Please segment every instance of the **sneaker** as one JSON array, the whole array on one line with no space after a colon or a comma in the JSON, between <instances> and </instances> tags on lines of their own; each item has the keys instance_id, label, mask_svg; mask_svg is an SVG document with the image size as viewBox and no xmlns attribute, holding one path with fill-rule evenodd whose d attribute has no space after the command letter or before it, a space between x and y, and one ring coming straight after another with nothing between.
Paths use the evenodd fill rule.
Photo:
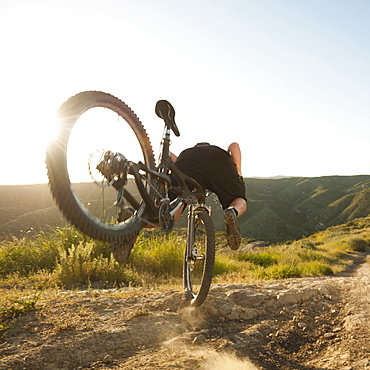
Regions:
<instances>
[{"instance_id":1,"label":"sneaker","mask_svg":"<svg viewBox=\"0 0 370 370\"><path fill-rule=\"evenodd\" d=\"M229 246L232 250L236 250L240 247L241 241L241 237L239 225L237 220L237 216L235 211L234 208L230 207L230 208L226 209L224 213L224 219L226 227L227 238Z\"/></svg>"},{"instance_id":2,"label":"sneaker","mask_svg":"<svg viewBox=\"0 0 370 370\"><path fill-rule=\"evenodd\" d=\"M129 258L135 242L136 241L136 237L131 241L124 241L113 243L110 246L111 251L116 261L120 264L126 263Z\"/></svg>"}]
</instances>

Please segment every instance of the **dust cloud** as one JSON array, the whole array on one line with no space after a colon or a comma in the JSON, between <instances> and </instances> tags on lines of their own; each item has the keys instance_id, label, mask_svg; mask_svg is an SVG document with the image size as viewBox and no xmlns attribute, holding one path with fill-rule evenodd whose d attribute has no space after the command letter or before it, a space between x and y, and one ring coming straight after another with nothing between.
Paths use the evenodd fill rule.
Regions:
<instances>
[{"instance_id":1,"label":"dust cloud","mask_svg":"<svg viewBox=\"0 0 370 370\"><path fill-rule=\"evenodd\" d=\"M219 353L215 351L207 350L205 351L200 351L196 353L205 359L205 362L201 369L204 370L226 370L224 369L233 370L257 370L259 369L248 360L242 360L231 354Z\"/></svg>"},{"instance_id":2,"label":"dust cloud","mask_svg":"<svg viewBox=\"0 0 370 370\"><path fill-rule=\"evenodd\" d=\"M235 355L226 353L219 353L212 349L200 349L195 351L184 343L184 336L180 336L169 340L164 344L168 346L179 345L183 348L181 349L187 348L187 351L196 357L204 359L201 369L204 370L258 370L258 368L249 361L244 359L242 360L236 357ZM205 318L202 314L200 309L191 307L185 305L178 310L184 325L190 327L193 329L197 329L203 325L205 321Z\"/></svg>"}]
</instances>

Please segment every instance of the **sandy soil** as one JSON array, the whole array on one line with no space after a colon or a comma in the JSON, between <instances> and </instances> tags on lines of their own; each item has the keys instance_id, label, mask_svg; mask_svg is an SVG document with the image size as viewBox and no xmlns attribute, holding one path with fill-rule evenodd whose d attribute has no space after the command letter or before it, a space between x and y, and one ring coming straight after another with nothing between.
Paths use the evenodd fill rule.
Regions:
<instances>
[{"instance_id":1,"label":"sandy soil","mask_svg":"<svg viewBox=\"0 0 370 370\"><path fill-rule=\"evenodd\" d=\"M0 333L0 369L203 369L207 370L230 369L278 369L282 370L345 369L370 369L370 323L370 276L369 259L360 254L352 271L339 276L267 282L251 285L214 285L205 304L199 309L181 308L182 295L177 291L146 291L129 289L97 291L42 293L38 302L37 308L7 322L9 329Z\"/></svg>"}]
</instances>

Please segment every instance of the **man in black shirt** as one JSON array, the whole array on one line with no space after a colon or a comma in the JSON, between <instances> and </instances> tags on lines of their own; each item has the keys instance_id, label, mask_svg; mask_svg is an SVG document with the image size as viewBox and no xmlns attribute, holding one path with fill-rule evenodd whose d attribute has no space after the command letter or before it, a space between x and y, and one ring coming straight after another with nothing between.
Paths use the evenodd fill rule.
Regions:
<instances>
[{"instance_id":1,"label":"man in black shirt","mask_svg":"<svg viewBox=\"0 0 370 370\"><path fill-rule=\"evenodd\" d=\"M245 187L241 170L241 152L238 143L233 142L229 147L227 151L208 143L200 143L191 148L185 149L177 158L172 153L172 159L179 170L197 181L205 188L217 195L224 210L224 218L226 226L227 236L228 242L231 249L239 249L241 238L237 217L241 216L247 210L247 201L245 193Z\"/></svg>"},{"instance_id":2,"label":"man in black shirt","mask_svg":"<svg viewBox=\"0 0 370 370\"><path fill-rule=\"evenodd\" d=\"M247 202L245 188L241 170L241 152L238 143L233 142L229 147L227 151L208 143L200 143L191 148L186 149L177 157L171 152L171 158L180 171L191 177L206 189L213 192L217 195L224 210L224 218L226 229L228 243L231 249L235 250L239 248L241 241L240 229L237 218L241 216L247 209ZM127 262L136 239L135 237L132 241L115 244L111 245L111 249L115 259L120 263ZM181 212L181 210L175 218L176 222Z\"/></svg>"}]
</instances>

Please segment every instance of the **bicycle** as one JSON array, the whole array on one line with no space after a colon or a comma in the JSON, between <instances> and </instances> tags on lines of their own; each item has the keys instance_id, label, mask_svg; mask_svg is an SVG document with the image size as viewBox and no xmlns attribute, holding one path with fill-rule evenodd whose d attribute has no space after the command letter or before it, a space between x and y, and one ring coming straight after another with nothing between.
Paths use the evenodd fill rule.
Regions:
<instances>
[{"instance_id":1,"label":"bicycle","mask_svg":"<svg viewBox=\"0 0 370 370\"><path fill-rule=\"evenodd\" d=\"M161 143L161 153L157 167L149 138L142 124L134 112L122 101L112 95L103 92L87 91L78 94L68 99L58 110L59 126L59 133L46 149L46 164L51 192L59 208L69 222L82 232L95 239L111 243L133 240L145 226L160 227L166 234L173 230L175 222L175 214L181 212L184 206L188 208L187 234L183 268L183 275L185 298L190 306L200 306L206 298L212 281L215 253L215 238L210 206L205 204L206 190L197 182L177 169L170 157L171 132L178 137L180 133L175 121L175 110L167 100L158 100L155 109L156 114L166 123ZM134 144L141 160L135 161L127 159L122 151L126 149L126 155L134 152ZM85 167L78 170L74 169L77 164ZM101 140L104 148L96 147ZM96 136L92 133L97 130ZM112 147L120 149L115 151Z\"/></svg>"}]
</instances>

